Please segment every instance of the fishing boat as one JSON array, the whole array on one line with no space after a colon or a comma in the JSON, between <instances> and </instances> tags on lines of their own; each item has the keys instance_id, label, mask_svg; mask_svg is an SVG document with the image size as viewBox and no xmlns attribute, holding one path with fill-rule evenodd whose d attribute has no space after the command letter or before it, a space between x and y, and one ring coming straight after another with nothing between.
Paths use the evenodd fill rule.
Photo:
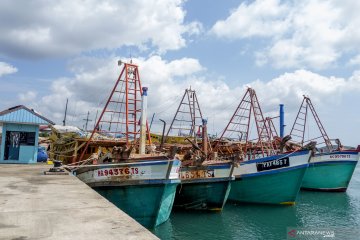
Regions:
<instances>
[{"instance_id":1,"label":"fishing boat","mask_svg":"<svg viewBox=\"0 0 360 240\"><path fill-rule=\"evenodd\" d=\"M234 166L232 162L221 160L215 156L208 153L207 144L207 129L206 125L207 121L203 118L202 133L202 150L193 142L191 143L194 147L191 154L187 154L181 158L184 166L180 167L180 173L181 183L178 187L175 199L174 207L178 208L199 210L220 211L222 210L227 200L231 187L231 183L233 179L232 174ZM186 155L190 157L190 159L186 158Z\"/></svg>"},{"instance_id":2,"label":"fishing boat","mask_svg":"<svg viewBox=\"0 0 360 240\"><path fill-rule=\"evenodd\" d=\"M179 159L169 157L162 153L152 151L151 145L146 117L147 113L147 88L141 86L138 66L131 63L124 63L124 66L103 110L90 136L87 141L77 164L68 165L73 174L115 205L121 209L145 227L154 228L168 219L172 209L177 186L180 182L179 171L181 163ZM122 136L127 144L114 146L112 152L96 154L87 159L82 160L91 144L92 137L99 132L105 133L109 136ZM139 102L142 104L140 109Z\"/></svg>"},{"instance_id":3,"label":"fishing boat","mask_svg":"<svg viewBox=\"0 0 360 240\"><path fill-rule=\"evenodd\" d=\"M207 121L202 116L200 108L195 91L190 89L186 89L180 104L166 135L167 140L172 139L168 134L174 130L178 130L179 135L177 139L177 147L182 149L178 155L182 161L182 165L180 168L180 173L181 183L177 188L174 205L175 208L190 210L197 210L218 211L222 210L226 202L231 188L233 165L231 161L221 159L211 151L211 147L208 140L207 127ZM189 142L191 147L187 147L184 143L179 144L180 139L185 139Z\"/></svg>"},{"instance_id":4,"label":"fishing boat","mask_svg":"<svg viewBox=\"0 0 360 240\"><path fill-rule=\"evenodd\" d=\"M177 185L180 183L179 176L180 161L176 159L169 160L166 156L155 157L145 156L134 156L134 158L130 158L121 163L99 164L84 165L72 168L72 173L89 186L141 224L148 228L153 228L164 222L169 218L173 205Z\"/></svg>"},{"instance_id":5,"label":"fishing boat","mask_svg":"<svg viewBox=\"0 0 360 240\"><path fill-rule=\"evenodd\" d=\"M359 159L359 149L355 150L351 150L333 151L329 153L317 153L311 157L309 166L305 174L302 185L302 189L307 190L323 191L338 192L345 192L347 189L351 179L354 171Z\"/></svg>"},{"instance_id":6,"label":"fishing boat","mask_svg":"<svg viewBox=\"0 0 360 240\"><path fill-rule=\"evenodd\" d=\"M190 210L198 210L221 211L226 203L231 187L231 183L233 179L232 175L233 165L231 162L223 162L211 163L205 163L200 166L185 166L180 168L181 183L178 187L174 204L174 207Z\"/></svg>"},{"instance_id":7,"label":"fishing boat","mask_svg":"<svg viewBox=\"0 0 360 240\"><path fill-rule=\"evenodd\" d=\"M221 136L215 143L215 149L220 155L234 160L237 164L234 169L233 174L236 180L232 183L229 200L239 202L267 204L274 204L293 205L298 194L304 174L307 168L310 155L310 150L300 150L282 153L276 149L270 135L270 130L263 115L254 89L248 88L245 94ZM251 135L250 131L252 125L256 128L255 134ZM255 140L248 140L253 136Z\"/></svg>"},{"instance_id":8,"label":"fishing boat","mask_svg":"<svg viewBox=\"0 0 360 240\"><path fill-rule=\"evenodd\" d=\"M292 205L295 204L296 198L298 194L304 174L308 166L308 160L310 156L310 150L305 150L303 151L293 152L285 154L278 154L273 156L256 158L252 160L248 160L241 162L239 166L234 169L235 182L232 185L232 189L229 196L230 200L242 202Z\"/></svg>"},{"instance_id":9,"label":"fishing boat","mask_svg":"<svg viewBox=\"0 0 360 240\"><path fill-rule=\"evenodd\" d=\"M302 146L307 143L315 140L322 139L322 142L317 143L318 150L311 156L309 166L305 173L302 185L302 189L319 191L342 192L346 191L352 177L355 168L359 159L359 152L360 148L354 149L344 149L339 139L330 139L321 122L309 97L305 96L303 100L292 128L290 135L295 142ZM309 121L308 115L310 111L319 130L319 137L315 137L309 140L305 141L305 133L306 127ZM332 144L334 140L336 144Z\"/></svg>"}]
</instances>

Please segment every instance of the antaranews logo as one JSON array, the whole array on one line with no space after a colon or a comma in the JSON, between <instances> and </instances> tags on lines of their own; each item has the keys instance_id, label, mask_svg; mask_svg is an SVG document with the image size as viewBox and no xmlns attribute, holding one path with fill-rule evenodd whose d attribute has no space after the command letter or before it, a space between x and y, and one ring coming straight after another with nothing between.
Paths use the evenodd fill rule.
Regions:
<instances>
[{"instance_id":1,"label":"antaranews logo","mask_svg":"<svg viewBox=\"0 0 360 240\"><path fill-rule=\"evenodd\" d=\"M288 228L288 238L292 239L290 238L296 238L296 229L291 229L290 232Z\"/></svg>"},{"instance_id":2,"label":"antaranews logo","mask_svg":"<svg viewBox=\"0 0 360 240\"><path fill-rule=\"evenodd\" d=\"M309 239L309 237L313 239L333 238L335 238L335 232L334 230L324 229L312 229L302 228L288 227L287 230L287 239L292 239L290 240L299 239Z\"/></svg>"},{"instance_id":3,"label":"antaranews logo","mask_svg":"<svg viewBox=\"0 0 360 240\"><path fill-rule=\"evenodd\" d=\"M297 232L296 229L291 229L291 230L287 232L288 238L296 238L297 233L296 235Z\"/></svg>"}]
</instances>

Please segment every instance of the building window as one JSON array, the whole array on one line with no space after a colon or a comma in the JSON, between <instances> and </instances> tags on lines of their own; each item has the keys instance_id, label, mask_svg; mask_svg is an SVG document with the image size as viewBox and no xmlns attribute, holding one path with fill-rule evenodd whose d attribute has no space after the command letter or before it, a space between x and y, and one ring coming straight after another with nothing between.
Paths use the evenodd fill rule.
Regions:
<instances>
[{"instance_id":1,"label":"building window","mask_svg":"<svg viewBox=\"0 0 360 240\"><path fill-rule=\"evenodd\" d=\"M34 146L35 144L35 132L27 132L11 131L7 131L6 134L6 139L8 142L9 143L15 146L15 145L19 145Z\"/></svg>"},{"instance_id":2,"label":"building window","mask_svg":"<svg viewBox=\"0 0 360 240\"><path fill-rule=\"evenodd\" d=\"M34 146L35 144L35 132L30 132L10 131L6 131L5 148L4 156L4 160L19 160L20 148L20 146Z\"/></svg>"}]
</instances>

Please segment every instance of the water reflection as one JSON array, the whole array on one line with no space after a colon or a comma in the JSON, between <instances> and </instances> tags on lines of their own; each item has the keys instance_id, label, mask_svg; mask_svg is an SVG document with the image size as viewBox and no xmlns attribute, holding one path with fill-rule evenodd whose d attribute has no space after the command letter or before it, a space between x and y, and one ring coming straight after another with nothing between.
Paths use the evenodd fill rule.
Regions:
<instances>
[{"instance_id":1,"label":"water reflection","mask_svg":"<svg viewBox=\"0 0 360 240\"><path fill-rule=\"evenodd\" d=\"M239 204L227 203L225 207L221 213L214 213L191 211L175 211L172 213L169 221L153 230L153 231L160 239L169 239L186 240L195 239L199 240L206 239L231 239L286 239L287 227L298 227L313 229L320 228L324 229L335 230L336 235L336 239L359 239L360 233L358 230L360 225L360 169L358 165L356 169L348 190L346 193L333 193L311 192L301 191L296 206L290 206L262 205Z\"/></svg>"},{"instance_id":2,"label":"water reflection","mask_svg":"<svg viewBox=\"0 0 360 240\"><path fill-rule=\"evenodd\" d=\"M227 226L223 223L224 212L213 212L191 211L187 211L177 210L173 211L169 220L152 231L156 235L161 239L195 239L199 240L204 239L218 239L222 240L231 239L230 231Z\"/></svg>"}]
</instances>

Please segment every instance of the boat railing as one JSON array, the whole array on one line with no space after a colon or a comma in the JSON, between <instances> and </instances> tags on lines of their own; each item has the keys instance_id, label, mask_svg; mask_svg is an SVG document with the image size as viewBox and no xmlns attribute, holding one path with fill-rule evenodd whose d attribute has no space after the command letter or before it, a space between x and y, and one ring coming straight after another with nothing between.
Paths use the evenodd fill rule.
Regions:
<instances>
[{"instance_id":1,"label":"boat railing","mask_svg":"<svg viewBox=\"0 0 360 240\"><path fill-rule=\"evenodd\" d=\"M68 165L64 165L65 168L68 168L73 170L86 167L97 167L102 166L100 167L112 166L110 167L119 166L128 166L129 164L134 165L148 164L156 162L169 162L180 161L177 159L163 159L161 160L143 161L137 161L139 162L130 161L121 163L117 163L99 164L81 165L71 165L73 166Z\"/></svg>"}]
</instances>

